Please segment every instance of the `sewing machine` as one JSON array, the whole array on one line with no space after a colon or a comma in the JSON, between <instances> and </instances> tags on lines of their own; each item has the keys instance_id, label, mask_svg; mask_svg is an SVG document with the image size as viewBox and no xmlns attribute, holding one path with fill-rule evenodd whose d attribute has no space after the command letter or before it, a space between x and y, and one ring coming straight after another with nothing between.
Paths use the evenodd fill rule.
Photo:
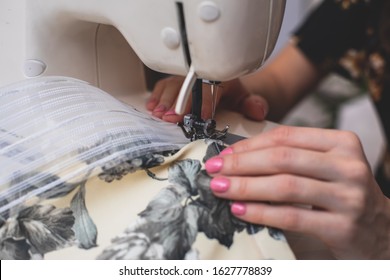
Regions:
<instances>
[{"instance_id":1,"label":"sewing machine","mask_svg":"<svg viewBox=\"0 0 390 280\"><path fill-rule=\"evenodd\" d=\"M131 103L131 95L147 92L147 76L144 70L149 68L162 73L187 76L179 96L176 111L181 114L196 80L208 80L212 83L229 80L249 73L259 68L269 56L275 45L284 12L285 0L117 0L113 1L105 0L0 0L0 86L19 80L46 75L70 76L86 81L126 101Z\"/></svg>"}]
</instances>

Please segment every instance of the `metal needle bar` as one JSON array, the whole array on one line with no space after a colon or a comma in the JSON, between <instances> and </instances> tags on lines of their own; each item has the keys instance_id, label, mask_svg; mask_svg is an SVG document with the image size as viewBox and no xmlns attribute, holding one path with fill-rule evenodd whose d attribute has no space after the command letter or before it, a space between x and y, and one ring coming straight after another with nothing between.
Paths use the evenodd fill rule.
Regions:
<instances>
[{"instance_id":1,"label":"metal needle bar","mask_svg":"<svg viewBox=\"0 0 390 280\"><path fill-rule=\"evenodd\" d=\"M192 90L192 114L197 118L195 119L199 120L201 119L202 103L202 86L203 84L202 79L197 79L195 82L195 83Z\"/></svg>"}]
</instances>

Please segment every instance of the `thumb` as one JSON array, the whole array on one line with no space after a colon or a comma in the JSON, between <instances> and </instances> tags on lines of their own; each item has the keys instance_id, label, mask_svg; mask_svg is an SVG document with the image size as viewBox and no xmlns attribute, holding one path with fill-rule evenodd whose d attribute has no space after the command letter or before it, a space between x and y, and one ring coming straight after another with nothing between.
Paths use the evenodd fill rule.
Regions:
<instances>
[{"instance_id":1,"label":"thumb","mask_svg":"<svg viewBox=\"0 0 390 280\"><path fill-rule=\"evenodd\" d=\"M269 107L268 103L264 97L250 93L239 79L236 79L231 81L223 83L223 92L221 100L221 104L226 108L240 113L249 119L256 121L263 121L267 115Z\"/></svg>"},{"instance_id":2,"label":"thumb","mask_svg":"<svg viewBox=\"0 0 390 280\"><path fill-rule=\"evenodd\" d=\"M250 94L241 100L241 101L237 109L238 112L242 114L249 119L256 121L263 121L265 118L268 112L268 104L266 100L262 97L257 95Z\"/></svg>"}]
</instances>

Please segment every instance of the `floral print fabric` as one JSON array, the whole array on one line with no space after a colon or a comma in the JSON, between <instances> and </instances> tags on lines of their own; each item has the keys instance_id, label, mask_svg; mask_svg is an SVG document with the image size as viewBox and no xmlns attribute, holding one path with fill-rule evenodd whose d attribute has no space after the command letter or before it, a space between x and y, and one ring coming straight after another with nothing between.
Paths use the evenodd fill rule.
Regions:
<instances>
[{"instance_id":1,"label":"floral print fabric","mask_svg":"<svg viewBox=\"0 0 390 280\"><path fill-rule=\"evenodd\" d=\"M0 115L9 122L0 122L0 160L2 168L0 191L0 259L182 259L215 258L261 258L286 259L294 258L281 230L245 223L231 215L228 201L215 198L208 187L210 179L203 167L204 161L224 148L224 143L203 140L188 144L179 127L144 115L110 97L105 93L83 82L63 77L49 77L20 83L0 90Z\"/></svg>"},{"instance_id":2,"label":"floral print fabric","mask_svg":"<svg viewBox=\"0 0 390 280\"><path fill-rule=\"evenodd\" d=\"M222 247L229 249L241 244L236 238L237 244L234 244L235 236L241 232L248 238L254 238L261 231L265 231L267 237L263 242L268 244L271 239L282 247L277 246L269 257L276 258L286 258L288 251L286 241L282 232L276 229L245 223L234 217L230 212L229 201L218 199L211 192L209 186L210 178L202 168L202 162L211 156L215 155L219 149L216 143L205 144L201 141L189 149L198 149L198 153L206 151L206 156L202 160L192 157L174 160L173 164L169 164L167 178L159 178L159 180L166 180L166 186L161 188L148 204L145 209L138 214L138 218L120 235L112 240L112 244L106 248L97 258L102 259L196 259L202 256L202 247L194 244L197 237L201 234L211 240L216 240L219 245L215 248ZM254 253L247 247L247 259ZM157 178L152 175L153 180ZM236 258L241 257L236 254Z\"/></svg>"},{"instance_id":3,"label":"floral print fabric","mask_svg":"<svg viewBox=\"0 0 390 280\"><path fill-rule=\"evenodd\" d=\"M143 166L137 171L112 181L103 176L92 176L77 190L62 197L56 197L26 208L4 221L0 229L1 259L35 259L39 258L60 259L207 259L213 258L222 259L228 258L239 259L293 259L294 256L282 232L277 229L245 223L231 215L228 201L217 198L210 192L209 185L210 177L204 172L203 163L207 158L216 154L221 147L217 143L200 140L187 146L171 156L160 158L158 166ZM88 200L87 196L94 197Z\"/></svg>"}]
</instances>

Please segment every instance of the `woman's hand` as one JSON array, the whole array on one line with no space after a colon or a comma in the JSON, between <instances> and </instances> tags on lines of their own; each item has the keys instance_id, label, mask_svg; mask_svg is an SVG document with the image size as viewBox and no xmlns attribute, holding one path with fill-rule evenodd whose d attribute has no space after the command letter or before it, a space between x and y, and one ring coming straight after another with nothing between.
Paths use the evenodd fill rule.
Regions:
<instances>
[{"instance_id":1,"label":"woman's hand","mask_svg":"<svg viewBox=\"0 0 390 280\"><path fill-rule=\"evenodd\" d=\"M260 121L264 120L268 110L268 105L264 98L249 93L243 86L239 80L235 80L228 82L224 82L217 86L215 91L216 97L216 106L219 102L225 108L236 111L253 120ZM157 82L151 95L147 102L146 107L153 115L166 121L175 123L181 121L183 117L175 114L174 109L176 100L182 84L185 79L181 77L174 76L160 80ZM203 87L203 92L202 119L208 119L212 117L212 109L213 99L210 87L210 85L204 84ZM191 107L191 103L189 103L185 114L189 114Z\"/></svg>"},{"instance_id":2,"label":"woman's hand","mask_svg":"<svg viewBox=\"0 0 390 280\"><path fill-rule=\"evenodd\" d=\"M331 130L282 126L252 138L237 143L228 148L219 156L206 161L206 170L214 177L211 182L211 188L216 196L232 200L231 210L234 215L246 221L267 225L314 236L326 244L337 259L390 259L390 202L382 193L375 180L364 154L359 138L354 133Z\"/></svg>"}]
</instances>

